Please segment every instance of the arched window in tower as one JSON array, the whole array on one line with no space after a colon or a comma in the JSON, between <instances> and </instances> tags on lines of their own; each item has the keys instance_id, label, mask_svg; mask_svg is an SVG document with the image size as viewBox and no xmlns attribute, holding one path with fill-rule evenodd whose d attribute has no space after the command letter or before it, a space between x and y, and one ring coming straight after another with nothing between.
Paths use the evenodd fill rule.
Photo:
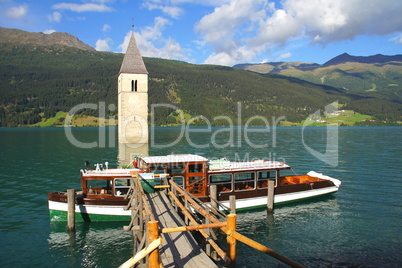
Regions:
<instances>
[{"instance_id":1,"label":"arched window in tower","mask_svg":"<svg viewBox=\"0 0 402 268\"><path fill-rule=\"evenodd\" d=\"M137 92L137 88L138 90L137 86L138 82L137 84L138 81L136 80L132 80L131 83L131 91L133 92Z\"/></svg>"}]
</instances>

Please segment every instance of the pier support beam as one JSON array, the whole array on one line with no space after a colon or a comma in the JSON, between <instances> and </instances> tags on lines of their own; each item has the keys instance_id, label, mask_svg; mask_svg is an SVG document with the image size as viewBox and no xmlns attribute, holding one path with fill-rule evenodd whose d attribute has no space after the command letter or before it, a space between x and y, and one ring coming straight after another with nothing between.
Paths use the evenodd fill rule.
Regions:
<instances>
[{"instance_id":1,"label":"pier support beam","mask_svg":"<svg viewBox=\"0 0 402 268\"><path fill-rule=\"evenodd\" d=\"M236 238L235 238L231 235L236 232L236 221L237 215L235 214L229 214L227 217L227 224L228 234L227 238L228 250L228 255L231 261L229 265L227 266L231 268L236 267L236 258L237 252L236 254L237 243Z\"/></svg>"},{"instance_id":2,"label":"pier support beam","mask_svg":"<svg viewBox=\"0 0 402 268\"><path fill-rule=\"evenodd\" d=\"M158 239L159 238L159 234L158 221L151 221L149 222L148 223L148 242L150 245L153 241ZM149 268L160 268L159 253L159 249L157 248L151 252L149 256Z\"/></svg>"},{"instance_id":3,"label":"pier support beam","mask_svg":"<svg viewBox=\"0 0 402 268\"><path fill-rule=\"evenodd\" d=\"M68 231L74 231L75 229L75 190L73 189L68 189L67 192L68 213L68 223L67 225Z\"/></svg>"},{"instance_id":4,"label":"pier support beam","mask_svg":"<svg viewBox=\"0 0 402 268\"><path fill-rule=\"evenodd\" d=\"M209 186L210 190L210 194L211 198L215 199L211 201L211 205L216 209L218 209L218 204L214 201L215 200L218 200L217 189L217 185L210 184L212 185Z\"/></svg>"},{"instance_id":5,"label":"pier support beam","mask_svg":"<svg viewBox=\"0 0 402 268\"><path fill-rule=\"evenodd\" d=\"M267 203L267 212L270 213L273 211L274 207L274 197L275 181L273 180L269 180L268 182L268 186Z\"/></svg>"},{"instance_id":6,"label":"pier support beam","mask_svg":"<svg viewBox=\"0 0 402 268\"><path fill-rule=\"evenodd\" d=\"M229 198L230 210L230 214L236 214L236 199L235 195L230 195Z\"/></svg>"}]
</instances>

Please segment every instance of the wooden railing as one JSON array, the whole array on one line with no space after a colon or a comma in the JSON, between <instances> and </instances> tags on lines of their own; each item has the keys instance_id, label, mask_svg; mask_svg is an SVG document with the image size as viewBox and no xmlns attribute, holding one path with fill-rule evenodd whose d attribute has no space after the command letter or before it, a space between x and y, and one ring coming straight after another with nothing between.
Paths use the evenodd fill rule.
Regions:
<instances>
[{"instance_id":1,"label":"wooden railing","mask_svg":"<svg viewBox=\"0 0 402 268\"><path fill-rule=\"evenodd\" d=\"M219 228L227 235L228 249L225 258L220 256L225 260L229 267L235 267L236 259L236 241L239 241L251 247L271 256L288 265L292 267L303 267L303 266L278 253L271 249L241 234L236 231L236 214L228 214L227 217L227 225ZM189 193L185 191L178 185L172 181L170 181L172 188L176 190L181 196L191 204L191 207L207 219L214 223L218 223L221 221L216 217L203 208L201 204L191 197Z\"/></svg>"},{"instance_id":2,"label":"wooden railing","mask_svg":"<svg viewBox=\"0 0 402 268\"><path fill-rule=\"evenodd\" d=\"M161 245L162 241L151 243L154 241L149 239L150 225L151 222L155 222L155 218L151 211L138 175L133 175L131 182L130 190L125 197L126 199L130 199L127 206L126 205L125 210L131 210L131 220L128 226L124 226L124 230L133 232L133 252L138 257L134 260L130 259L131 262L138 263L148 255L152 250ZM132 266L122 266L125 267L133 267ZM140 256L144 256L140 258Z\"/></svg>"},{"instance_id":3,"label":"wooden railing","mask_svg":"<svg viewBox=\"0 0 402 268\"><path fill-rule=\"evenodd\" d=\"M148 257L147 263L149 268L160 267L159 247L162 243L161 233L178 232L196 230L207 240L206 253L211 256L213 255L211 248L224 260L229 267L235 267L237 256L237 240L251 247L271 256L284 263L292 267L304 267L299 264L263 245L241 234L236 231L236 225L237 215L232 213L228 215L223 213L213 205L204 203L171 180L165 182L170 184L170 188L168 192L172 205L184 215L186 226L181 226L173 228L165 228L159 231L158 223L153 216L148 204L145 199L145 195L140 182L138 178L133 178L130 192L131 198L127 208L132 210L132 220L129 225L124 228L131 231L142 233L141 240L139 234L137 240L137 245L134 250L135 256L119 267L133 267L135 264ZM227 235L227 251L222 250L216 242L217 238L213 228L219 228ZM165 186L156 188L167 188L166 183ZM197 217L195 216L194 211L197 211Z\"/></svg>"}]
</instances>

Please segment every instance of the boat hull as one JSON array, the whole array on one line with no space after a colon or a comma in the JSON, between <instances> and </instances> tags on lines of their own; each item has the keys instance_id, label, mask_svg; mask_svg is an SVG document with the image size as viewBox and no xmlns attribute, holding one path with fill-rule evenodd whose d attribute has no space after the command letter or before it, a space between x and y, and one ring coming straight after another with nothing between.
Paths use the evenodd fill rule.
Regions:
<instances>
[{"instance_id":1,"label":"boat hull","mask_svg":"<svg viewBox=\"0 0 402 268\"><path fill-rule=\"evenodd\" d=\"M124 206L113 206L99 205L95 205L75 204L75 216L77 222L86 222L109 221L130 221L131 217L131 210L124 210ZM48 202L49 206L50 220L56 222L61 221L59 222L67 221L67 215L68 207L67 203L49 200Z\"/></svg>"},{"instance_id":2,"label":"boat hull","mask_svg":"<svg viewBox=\"0 0 402 268\"><path fill-rule=\"evenodd\" d=\"M334 193L338 191L338 187L334 186L330 186L332 187L327 187L319 189L305 190L306 191L295 192L280 194L274 194L274 204L278 205L280 204L284 204L302 201L309 199L323 196L328 195ZM260 208L263 208L267 206L267 196L262 196L258 197L246 198L240 199L236 199L236 210L241 211ZM229 207L230 205L229 201L220 201L224 206Z\"/></svg>"}]
</instances>

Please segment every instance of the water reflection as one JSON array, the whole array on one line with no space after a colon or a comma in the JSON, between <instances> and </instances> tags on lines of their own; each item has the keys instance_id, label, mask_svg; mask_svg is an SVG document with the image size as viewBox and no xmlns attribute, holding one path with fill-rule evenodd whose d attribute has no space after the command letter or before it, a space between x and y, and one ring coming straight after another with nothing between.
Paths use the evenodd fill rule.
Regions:
<instances>
[{"instance_id":1,"label":"water reflection","mask_svg":"<svg viewBox=\"0 0 402 268\"><path fill-rule=\"evenodd\" d=\"M319 197L306 201L293 203L282 205L276 205L273 213L268 214L265 208L251 211L239 212L238 229L254 235L261 233L267 234L265 233L273 234L277 233L280 229L278 229L282 222L296 220L300 222L304 221L303 218L307 218L312 215L320 215L320 217L326 216L335 217L339 216L339 206L338 201L335 196L331 195L329 196Z\"/></svg>"},{"instance_id":2,"label":"water reflection","mask_svg":"<svg viewBox=\"0 0 402 268\"><path fill-rule=\"evenodd\" d=\"M332 239L334 245L339 245L337 237L340 231L344 230L346 225L339 210L338 200L333 196L328 196L314 199L306 202L277 206L272 214L267 214L266 210L257 210L241 213L239 213L237 228L239 232L291 259L305 265L307 260L302 256L309 256L311 262L311 256L318 256L317 247L321 253L326 254L331 250L339 253L340 249L327 244L328 239ZM252 262L258 264L265 264L256 267L283 266L280 262L268 256L258 252L246 246L240 246L238 266L248 266L249 256L253 256ZM318 262L312 262L316 265Z\"/></svg>"},{"instance_id":3,"label":"water reflection","mask_svg":"<svg viewBox=\"0 0 402 268\"><path fill-rule=\"evenodd\" d=\"M67 261L68 266L73 267L83 266L84 267L117 267L126 261L126 258L132 254L132 241L131 232L127 232L123 230L124 222L77 223L75 232L67 232L66 227L66 223L57 222L52 222L50 226L51 231L48 240L49 250L56 263L63 264Z\"/></svg>"},{"instance_id":4,"label":"water reflection","mask_svg":"<svg viewBox=\"0 0 402 268\"><path fill-rule=\"evenodd\" d=\"M147 143L137 144L123 143L119 142L118 154L118 158L119 166L123 166L131 164L132 160L137 156L148 156L149 154L149 144Z\"/></svg>"}]
</instances>

